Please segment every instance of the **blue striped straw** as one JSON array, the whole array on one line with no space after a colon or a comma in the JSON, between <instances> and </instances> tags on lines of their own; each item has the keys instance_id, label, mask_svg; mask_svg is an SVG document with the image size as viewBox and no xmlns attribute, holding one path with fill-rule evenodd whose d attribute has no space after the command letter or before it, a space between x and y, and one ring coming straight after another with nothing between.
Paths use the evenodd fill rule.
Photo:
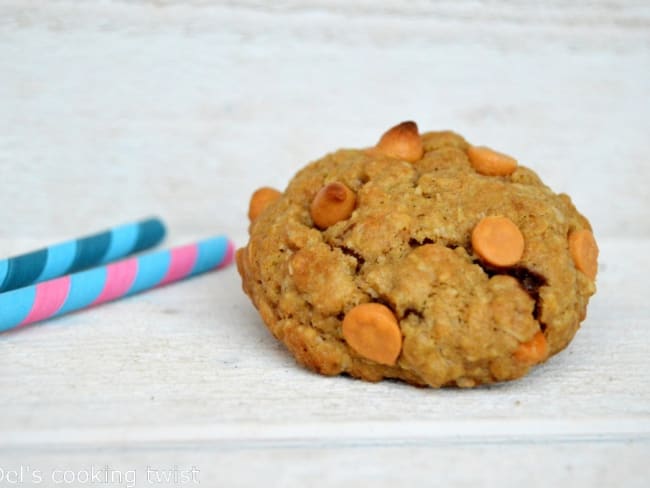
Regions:
<instances>
[{"instance_id":1,"label":"blue striped straw","mask_svg":"<svg viewBox=\"0 0 650 488\"><path fill-rule=\"evenodd\" d=\"M157 245L165 236L165 226L159 218L151 218L123 225L95 234L64 242L21 255L0 260L0 293L27 286L110 262Z\"/></svg>"}]
</instances>

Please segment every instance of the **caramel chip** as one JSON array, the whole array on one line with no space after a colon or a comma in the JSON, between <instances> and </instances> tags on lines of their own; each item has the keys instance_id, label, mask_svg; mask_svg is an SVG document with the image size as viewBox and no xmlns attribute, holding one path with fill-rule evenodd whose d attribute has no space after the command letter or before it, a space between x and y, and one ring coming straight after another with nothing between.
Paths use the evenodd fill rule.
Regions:
<instances>
[{"instance_id":1,"label":"caramel chip","mask_svg":"<svg viewBox=\"0 0 650 488\"><path fill-rule=\"evenodd\" d=\"M519 261L523 254L525 244L523 235L517 226L511 220L506 217L498 216L490 216L484 218L477 224L472 233L471 239L473 248L480 258L492 265L501 267L513 265Z\"/></svg>"},{"instance_id":2,"label":"caramel chip","mask_svg":"<svg viewBox=\"0 0 650 488\"><path fill-rule=\"evenodd\" d=\"M349 218L354 209L356 201L356 196L352 190L344 184L339 182L333 182L321 188L312 202L310 209L310 213L313 221L316 226L321 229L327 228L342 220Z\"/></svg>"},{"instance_id":3,"label":"caramel chip","mask_svg":"<svg viewBox=\"0 0 650 488\"><path fill-rule=\"evenodd\" d=\"M420 160L423 155L423 146L416 123L411 121L407 121L393 127L383 134L375 148L381 153L392 158L413 162Z\"/></svg>"},{"instance_id":4,"label":"caramel chip","mask_svg":"<svg viewBox=\"0 0 650 488\"><path fill-rule=\"evenodd\" d=\"M523 363L530 365L538 364L546 359L549 353L547 340L543 333L540 330L530 341L520 344L513 354L515 359Z\"/></svg>"},{"instance_id":5,"label":"caramel chip","mask_svg":"<svg viewBox=\"0 0 650 488\"><path fill-rule=\"evenodd\" d=\"M270 187L264 187L255 191L251 197L248 213L248 217L251 222L257 218L270 204L279 199L282 193Z\"/></svg>"},{"instance_id":6,"label":"caramel chip","mask_svg":"<svg viewBox=\"0 0 650 488\"><path fill-rule=\"evenodd\" d=\"M491 176L504 176L512 174L517 169L517 160L509 156L486 147L482 146L470 146L467 151L470 162L476 171L481 174Z\"/></svg>"},{"instance_id":7,"label":"caramel chip","mask_svg":"<svg viewBox=\"0 0 650 488\"><path fill-rule=\"evenodd\" d=\"M597 262L599 250L593 235L589 230L584 229L571 232L569 236L569 249L575 265L577 269L584 273L589 279L594 280L596 276L598 267L598 262Z\"/></svg>"},{"instance_id":8,"label":"caramel chip","mask_svg":"<svg viewBox=\"0 0 650 488\"><path fill-rule=\"evenodd\" d=\"M401 351L402 343L401 331L396 318L389 308L377 303L364 303L353 308L345 315L342 326L343 335L346 341L357 353L366 358L385 365L394 365Z\"/></svg>"}]
</instances>

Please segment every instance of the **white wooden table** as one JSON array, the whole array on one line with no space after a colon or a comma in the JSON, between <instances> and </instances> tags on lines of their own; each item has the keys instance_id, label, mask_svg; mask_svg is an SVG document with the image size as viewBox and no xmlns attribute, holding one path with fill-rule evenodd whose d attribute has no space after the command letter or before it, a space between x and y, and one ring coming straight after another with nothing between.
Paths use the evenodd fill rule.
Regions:
<instances>
[{"instance_id":1,"label":"white wooden table","mask_svg":"<svg viewBox=\"0 0 650 488\"><path fill-rule=\"evenodd\" d=\"M337 486L598 486L650 486L650 301L647 295L650 272L650 4L645 0L621 2L418 2L276 1L105 1L99 2L0 0L0 257L154 213L168 222L170 245L225 231L240 244L246 242L246 208L250 192L261 184L282 187L303 164L337 147L371 145L388 126L405 119L417 119L422 129L454 128L470 140L504 149L535 169L554 190L568 192L594 225L601 249L601 271L587 319L569 348L521 381L477 390L419 389L393 382L370 384L346 378L324 378L304 370L272 339L242 292L233 268L0 337L0 486Z\"/></svg>"}]
</instances>

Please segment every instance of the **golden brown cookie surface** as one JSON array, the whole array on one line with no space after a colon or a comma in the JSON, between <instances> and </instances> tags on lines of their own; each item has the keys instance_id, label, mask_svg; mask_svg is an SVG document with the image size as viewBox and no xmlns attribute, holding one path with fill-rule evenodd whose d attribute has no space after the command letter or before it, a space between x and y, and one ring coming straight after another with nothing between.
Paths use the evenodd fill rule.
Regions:
<instances>
[{"instance_id":1,"label":"golden brown cookie surface","mask_svg":"<svg viewBox=\"0 0 650 488\"><path fill-rule=\"evenodd\" d=\"M481 147L479 154L459 136L451 132L418 133L415 124L405 123L386 133L372 150L340 150L308 165L295 176L284 193L258 213L250 228L250 242L236 257L244 288L274 336L283 341L301 364L326 375L345 373L371 381L395 377L418 385L465 387L517 378L567 346L584 318L589 297L594 293L597 249L588 221L578 213L567 196L554 194L534 173L507 156Z\"/></svg>"}]
</instances>

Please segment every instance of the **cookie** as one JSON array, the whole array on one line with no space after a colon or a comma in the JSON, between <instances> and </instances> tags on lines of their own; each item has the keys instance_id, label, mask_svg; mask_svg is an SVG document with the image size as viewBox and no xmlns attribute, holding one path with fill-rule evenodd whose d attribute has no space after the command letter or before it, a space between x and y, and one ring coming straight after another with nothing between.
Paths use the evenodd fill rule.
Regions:
<instances>
[{"instance_id":1,"label":"cookie","mask_svg":"<svg viewBox=\"0 0 650 488\"><path fill-rule=\"evenodd\" d=\"M486 147L469 145L462 137L450 131L420 133L415 122L405 122L387 131L373 148L338 150L308 165L295 176L283 193L265 189L252 197L249 245L237 251L237 262L244 288L272 334L285 344L300 364L324 375L345 374L373 382L392 377L416 385L469 387L519 378L569 345L585 316L589 297L594 293L598 250L589 222L576 209L567 195L553 193L532 170L518 164L517 159Z\"/></svg>"}]
</instances>

